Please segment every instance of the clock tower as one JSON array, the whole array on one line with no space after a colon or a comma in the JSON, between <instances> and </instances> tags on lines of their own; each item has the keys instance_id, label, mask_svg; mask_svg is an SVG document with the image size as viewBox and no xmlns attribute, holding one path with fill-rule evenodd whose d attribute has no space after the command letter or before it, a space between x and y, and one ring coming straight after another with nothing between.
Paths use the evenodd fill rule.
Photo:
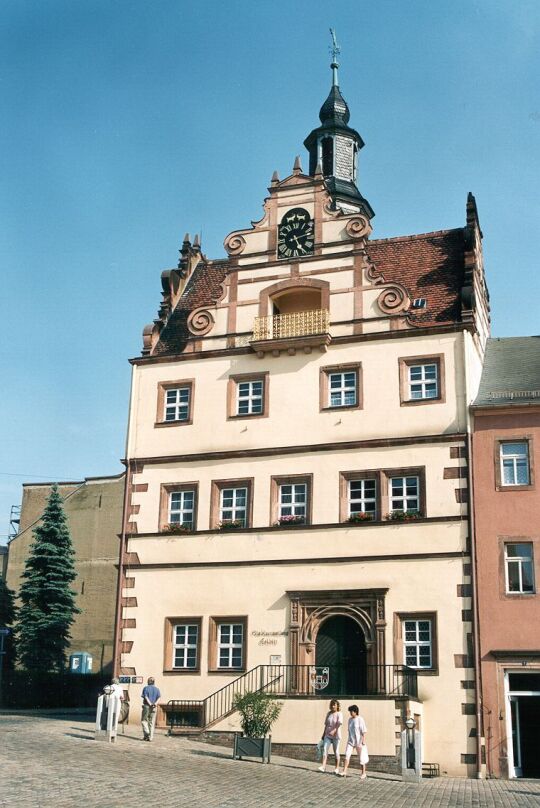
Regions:
<instances>
[{"instance_id":1,"label":"clock tower","mask_svg":"<svg viewBox=\"0 0 540 808\"><path fill-rule=\"evenodd\" d=\"M365 144L358 132L349 126L350 114L348 106L339 88L338 75L339 64L336 60L339 50L332 30L333 43L332 52L332 86L328 95L319 112L321 124L309 134L304 143L310 157L309 174L314 176L320 163L328 190L331 195L336 208L347 214L359 212L371 219L375 214L369 203L360 193L357 186L358 152Z\"/></svg>"}]
</instances>

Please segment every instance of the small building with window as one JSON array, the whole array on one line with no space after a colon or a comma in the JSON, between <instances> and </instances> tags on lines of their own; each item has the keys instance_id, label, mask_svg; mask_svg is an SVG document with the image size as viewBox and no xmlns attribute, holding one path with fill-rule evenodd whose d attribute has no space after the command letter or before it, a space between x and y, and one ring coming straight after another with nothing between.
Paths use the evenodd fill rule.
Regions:
<instances>
[{"instance_id":1,"label":"small building with window","mask_svg":"<svg viewBox=\"0 0 540 808\"><path fill-rule=\"evenodd\" d=\"M311 157L307 174L297 157L291 175L281 180L274 172L260 220L225 237L226 257L211 261L187 235L182 245L178 267L162 273L162 301L157 319L143 330L143 354L134 358L127 452L127 508L121 556L122 609L118 616L117 670L125 675L158 677L164 702L160 723L173 716L177 726L222 734L239 728L232 704L233 693L264 689L284 699L284 709L273 731L273 741L283 753L312 756L330 696L358 701L369 728L371 765L399 770L401 731L408 716L414 716L423 733L424 760L453 775L475 774L477 753L470 586L468 486L469 406L477 391L490 319L475 198L468 196L464 227L386 239L372 239L373 209L357 188L358 151L364 144L354 129L334 71L334 83L320 111L321 125L304 141Z\"/></svg>"},{"instance_id":2,"label":"small building with window","mask_svg":"<svg viewBox=\"0 0 540 808\"><path fill-rule=\"evenodd\" d=\"M482 674L482 699L487 771L494 777L539 777L538 728L540 721L540 599L538 592L540 577L540 499L536 478L540 465L540 336L488 340L479 393L474 403L473 466L478 608L479 612L479 644Z\"/></svg>"}]
</instances>

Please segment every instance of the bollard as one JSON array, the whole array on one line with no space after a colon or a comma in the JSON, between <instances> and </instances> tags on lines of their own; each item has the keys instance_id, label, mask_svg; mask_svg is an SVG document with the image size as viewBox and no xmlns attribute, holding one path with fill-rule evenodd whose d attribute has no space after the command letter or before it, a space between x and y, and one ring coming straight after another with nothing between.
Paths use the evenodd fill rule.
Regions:
<instances>
[{"instance_id":1,"label":"bollard","mask_svg":"<svg viewBox=\"0 0 540 808\"><path fill-rule=\"evenodd\" d=\"M116 740L118 722L120 715L121 705L121 701L118 695L112 692L111 686L106 686L103 693L99 696L97 704L95 731L95 739L112 743Z\"/></svg>"},{"instance_id":2,"label":"bollard","mask_svg":"<svg viewBox=\"0 0 540 808\"><path fill-rule=\"evenodd\" d=\"M402 779L408 782L422 782L422 764L421 733L415 729L416 723L413 718L408 718L406 721L407 728L401 732L401 757Z\"/></svg>"}]
</instances>

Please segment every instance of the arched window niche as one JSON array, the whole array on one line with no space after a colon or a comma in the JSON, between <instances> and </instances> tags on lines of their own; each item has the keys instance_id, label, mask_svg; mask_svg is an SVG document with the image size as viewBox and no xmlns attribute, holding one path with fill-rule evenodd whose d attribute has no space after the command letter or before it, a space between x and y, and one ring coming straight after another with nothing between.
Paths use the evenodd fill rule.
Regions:
<instances>
[{"instance_id":1,"label":"arched window niche","mask_svg":"<svg viewBox=\"0 0 540 808\"><path fill-rule=\"evenodd\" d=\"M308 278L293 278L270 285L261 292L259 300L259 315L255 320L252 345L260 355L269 349L278 356L281 349L294 354L298 348L308 353L314 348L324 351L330 342L329 325L329 284L325 281Z\"/></svg>"}]
</instances>

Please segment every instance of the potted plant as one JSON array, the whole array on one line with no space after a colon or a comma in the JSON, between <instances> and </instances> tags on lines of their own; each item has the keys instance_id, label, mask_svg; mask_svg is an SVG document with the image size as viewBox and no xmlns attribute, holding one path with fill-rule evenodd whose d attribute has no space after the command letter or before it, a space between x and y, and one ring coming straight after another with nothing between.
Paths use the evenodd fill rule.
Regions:
<instances>
[{"instance_id":1,"label":"potted plant","mask_svg":"<svg viewBox=\"0 0 540 808\"><path fill-rule=\"evenodd\" d=\"M277 525L282 526L286 526L304 524L305 522L305 517L301 515L289 515L285 516L278 517Z\"/></svg>"},{"instance_id":2,"label":"potted plant","mask_svg":"<svg viewBox=\"0 0 540 808\"><path fill-rule=\"evenodd\" d=\"M260 757L263 762L270 763L271 749L271 735L268 734L273 724L279 716L283 705L276 700L274 696L265 692L260 691L234 695L233 707L240 713L242 733L235 733L233 755L233 759L242 759L242 757Z\"/></svg>"},{"instance_id":3,"label":"potted plant","mask_svg":"<svg viewBox=\"0 0 540 808\"><path fill-rule=\"evenodd\" d=\"M348 522L354 524L360 523L368 521L373 521L374 517L374 514L369 512L358 512L351 514L348 518Z\"/></svg>"},{"instance_id":4,"label":"potted plant","mask_svg":"<svg viewBox=\"0 0 540 808\"><path fill-rule=\"evenodd\" d=\"M244 524L243 520L239 519L229 520L224 520L219 523L219 530L223 531L230 530L238 530L244 528Z\"/></svg>"},{"instance_id":5,"label":"potted plant","mask_svg":"<svg viewBox=\"0 0 540 808\"><path fill-rule=\"evenodd\" d=\"M418 511L410 510L392 510L387 516L387 520L392 521L413 521L418 520L422 518L422 514Z\"/></svg>"},{"instance_id":6,"label":"potted plant","mask_svg":"<svg viewBox=\"0 0 540 808\"><path fill-rule=\"evenodd\" d=\"M169 523L163 526L162 532L166 533L175 534L184 534L192 532L192 526L187 523Z\"/></svg>"}]
</instances>

